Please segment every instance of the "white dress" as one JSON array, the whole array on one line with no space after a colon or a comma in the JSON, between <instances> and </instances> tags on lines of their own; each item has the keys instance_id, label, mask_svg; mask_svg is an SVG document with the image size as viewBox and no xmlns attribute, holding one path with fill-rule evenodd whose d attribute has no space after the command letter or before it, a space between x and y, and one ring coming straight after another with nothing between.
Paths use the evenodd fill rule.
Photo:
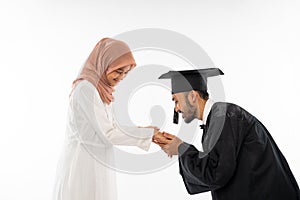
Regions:
<instances>
[{"instance_id":1,"label":"white dress","mask_svg":"<svg viewBox=\"0 0 300 200\"><path fill-rule=\"evenodd\" d=\"M112 104L108 105L103 103L95 87L90 82L83 80L75 87L70 97L70 101L68 113L66 136L64 151L58 166L54 192L54 200L116 200L117 196L115 172L112 168L108 167L114 163L113 145L120 145L137 146L144 150L148 150L150 146L153 133L153 129L148 128L126 127L120 127L115 121L112 109ZM147 135L147 137L133 137L129 135Z\"/></svg>"}]
</instances>

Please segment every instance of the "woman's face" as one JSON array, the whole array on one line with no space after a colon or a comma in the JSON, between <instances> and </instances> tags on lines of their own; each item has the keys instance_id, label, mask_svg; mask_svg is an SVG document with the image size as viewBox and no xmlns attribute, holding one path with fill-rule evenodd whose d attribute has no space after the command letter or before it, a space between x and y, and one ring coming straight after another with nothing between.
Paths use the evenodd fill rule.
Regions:
<instances>
[{"instance_id":1,"label":"woman's face","mask_svg":"<svg viewBox=\"0 0 300 200\"><path fill-rule=\"evenodd\" d=\"M130 66L123 66L125 67L118 68L118 69L113 71L106 75L107 77L107 78L109 85L113 87L117 85L127 74L130 70Z\"/></svg>"}]
</instances>

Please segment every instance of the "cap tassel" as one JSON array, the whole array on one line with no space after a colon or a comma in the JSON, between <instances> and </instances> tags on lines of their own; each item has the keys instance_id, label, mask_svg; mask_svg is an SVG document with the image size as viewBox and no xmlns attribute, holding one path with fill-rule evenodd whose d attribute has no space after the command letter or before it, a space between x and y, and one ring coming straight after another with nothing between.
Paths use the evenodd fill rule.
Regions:
<instances>
[{"instance_id":1,"label":"cap tassel","mask_svg":"<svg viewBox=\"0 0 300 200\"><path fill-rule=\"evenodd\" d=\"M178 124L179 115L177 111L176 113L176 111L174 108L173 122L174 124Z\"/></svg>"}]
</instances>

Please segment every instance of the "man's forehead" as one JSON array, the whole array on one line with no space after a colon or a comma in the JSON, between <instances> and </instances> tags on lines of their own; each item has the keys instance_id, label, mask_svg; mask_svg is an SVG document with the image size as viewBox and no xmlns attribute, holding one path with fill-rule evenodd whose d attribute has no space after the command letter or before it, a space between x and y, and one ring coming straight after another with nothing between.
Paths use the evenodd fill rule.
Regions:
<instances>
[{"instance_id":1,"label":"man's forehead","mask_svg":"<svg viewBox=\"0 0 300 200\"><path fill-rule=\"evenodd\" d=\"M178 93L172 94L172 100L175 100L173 99L177 100L182 98L186 92L182 92Z\"/></svg>"}]
</instances>

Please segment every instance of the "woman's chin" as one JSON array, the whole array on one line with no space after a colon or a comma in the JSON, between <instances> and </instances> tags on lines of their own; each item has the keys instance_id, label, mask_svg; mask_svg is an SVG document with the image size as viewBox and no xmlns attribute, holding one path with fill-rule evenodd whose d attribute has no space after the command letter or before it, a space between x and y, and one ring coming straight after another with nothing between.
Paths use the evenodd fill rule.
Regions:
<instances>
[{"instance_id":1,"label":"woman's chin","mask_svg":"<svg viewBox=\"0 0 300 200\"><path fill-rule=\"evenodd\" d=\"M108 84L112 87L116 86L119 82L120 81L113 81Z\"/></svg>"}]
</instances>

